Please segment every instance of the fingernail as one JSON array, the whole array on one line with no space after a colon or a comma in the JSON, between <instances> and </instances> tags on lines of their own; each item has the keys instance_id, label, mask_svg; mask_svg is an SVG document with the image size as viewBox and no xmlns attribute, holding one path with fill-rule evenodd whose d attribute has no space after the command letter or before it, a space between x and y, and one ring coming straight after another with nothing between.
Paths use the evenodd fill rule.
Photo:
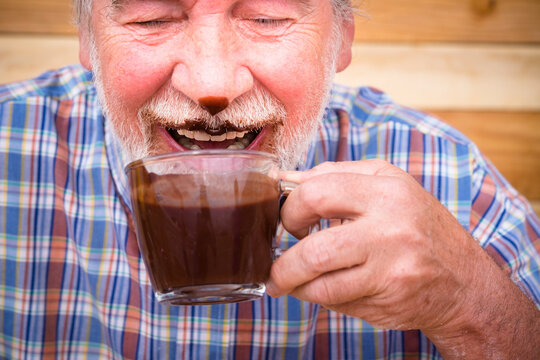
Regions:
<instances>
[{"instance_id":1,"label":"fingernail","mask_svg":"<svg viewBox=\"0 0 540 360\"><path fill-rule=\"evenodd\" d=\"M297 171L280 171L280 178L286 181L292 182L295 183L300 183L301 181L302 173Z\"/></svg>"},{"instance_id":2,"label":"fingernail","mask_svg":"<svg viewBox=\"0 0 540 360\"><path fill-rule=\"evenodd\" d=\"M266 283L266 292L269 296L273 297L277 297L276 287L274 283L270 280Z\"/></svg>"}]
</instances>

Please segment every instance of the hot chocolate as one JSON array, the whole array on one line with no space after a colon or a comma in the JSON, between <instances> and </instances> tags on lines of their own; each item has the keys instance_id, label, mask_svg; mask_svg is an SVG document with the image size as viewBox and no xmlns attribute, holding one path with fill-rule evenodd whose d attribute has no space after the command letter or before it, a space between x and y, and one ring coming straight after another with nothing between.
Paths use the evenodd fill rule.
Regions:
<instances>
[{"instance_id":1,"label":"hot chocolate","mask_svg":"<svg viewBox=\"0 0 540 360\"><path fill-rule=\"evenodd\" d=\"M277 226L279 193L276 180L255 171L232 175L222 174L157 175L152 173L137 174L138 188L132 190L139 193L134 203L140 248L154 288L158 293L165 293L173 289L212 284L262 284L267 280L272 262L272 244Z\"/></svg>"}]
</instances>

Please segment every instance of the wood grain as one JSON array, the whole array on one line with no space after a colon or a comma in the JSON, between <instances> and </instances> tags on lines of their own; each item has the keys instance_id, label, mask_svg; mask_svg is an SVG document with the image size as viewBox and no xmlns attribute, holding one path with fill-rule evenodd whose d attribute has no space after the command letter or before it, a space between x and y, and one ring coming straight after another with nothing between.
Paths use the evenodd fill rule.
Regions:
<instances>
[{"instance_id":1,"label":"wood grain","mask_svg":"<svg viewBox=\"0 0 540 360\"><path fill-rule=\"evenodd\" d=\"M76 36L36 35L0 35L0 83L7 83L26 79L34 77L47 70L54 69L73 63L78 63L78 40Z\"/></svg>"},{"instance_id":2,"label":"wood grain","mask_svg":"<svg viewBox=\"0 0 540 360\"><path fill-rule=\"evenodd\" d=\"M532 45L436 44L370 44L355 44L353 48L353 60L351 66L337 76L337 82L349 85L369 85L385 90L398 102L414 107L426 107L442 109L521 111L525 110L534 111L540 110L540 47Z\"/></svg>"},{"instance_id":3,"label":"wood grain","mask_svg":"<svg viewBox=\"0 0 540 360\"><path fill-rule=\"evenodd\" d=\"M76 34L76 29L72 24L72 15L71 0L0 0L0 32L11 33L59 34Z\"/></svg>"},{"instance_id":4,"label":"wood grain","mask_svg":"<svg viewBox=\"0 0 540 360\"><path fill-rule=\"evenodd\" d=\"M537 216L540 217L540 201L536 200L537 201L532 201L530 202L533 209Z\"/></svg>"},{"instance_id":5,"label":"wood grain","mask_svg":"<svg viewBox=\"0 0 540 360\"><path fill-rule=\"evenodd\" d=\"M472 0L359 0L359 14L356 18L357 31L355 36L357 41L400 41L431 42L435 41L452 42L501 42L524 43L540 43L540 0L492 0L488 1ZM75 29L71 24L71 0L0 0L0 32L54 34L75 34Z\"/></svg>"},{"instance_id":6,"label":"wood grain","mask_svg":"<svg viewBox=\"0 0 540 360\"><path fill-rule=\"evenodd\" d=\"M344 72L337 75L337 82L353 86L370 85L384 90L397 101L412 107L460 110L540 111L540 47L532 45L502 45L416 44L356 44L354 48L353 64ZM15 81L34 76L47 69L55 68L68 64L78 62L78 43L76 37L32 35L0 35L0 83Z\"/></svg>"},{"instance_id":7,"label":"wood grain","mask_svg":"<svg viewBox=\"0 0 540 360\"><path fill-rule=\"evenodd\" d=\"M462 42L493 42L540 43L540 0L495 0L489 1L467 0L365 0L360 2L362 10L368 17L358 16L356 23L357 27L355 37L357 41L408 41L423 42L427 41Z\"/></svg>"},{"instance_id":8,"label":"wood grain","mask_svg":"<svg viewBox=\"0 0 540 360\"><path fill-rule=\"evenodd\" d=\"M540 201L540 112L476 112L442 111L433 110L429 112L455 127L472 140L517 190L531 200Z\"/></svg>"}]
</instances>

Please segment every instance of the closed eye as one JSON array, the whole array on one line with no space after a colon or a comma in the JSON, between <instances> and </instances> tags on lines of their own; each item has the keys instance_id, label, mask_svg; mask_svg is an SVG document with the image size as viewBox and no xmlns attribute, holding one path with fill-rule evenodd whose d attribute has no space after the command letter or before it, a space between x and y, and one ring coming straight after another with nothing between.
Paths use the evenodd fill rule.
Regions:
<instances>
[{"instance_id":1,"label":"closed eye","mask_svg":"<svg viewBox=\"0 0 540 360\"><path fill-rule=\"evenodd\" d=\"M283 19L265 18L256 18L251 20L256 24L259 25L266 27L275 27L279 26L284 25L290 22L292 20L287 18Z\"/></svg>"},{"instance_id":2,"label":"closed eye","mask_svg":"<svg viewBox=\"0 0 540 360\"><path fill-rule=\"evenodd\" d=\"M167 24L171 22L167 20L163 20L159 19L160 20L152 20L135 22L131 23L134 25L141 26L141 27L154 28L162 26Z\"/></svg>"}]
</instances>

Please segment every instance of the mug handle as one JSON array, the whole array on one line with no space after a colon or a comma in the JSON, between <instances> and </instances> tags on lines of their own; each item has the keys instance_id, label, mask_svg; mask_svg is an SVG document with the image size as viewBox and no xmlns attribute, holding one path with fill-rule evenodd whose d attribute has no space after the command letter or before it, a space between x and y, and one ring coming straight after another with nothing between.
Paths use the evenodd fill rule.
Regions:
<instances>
[{"instance_id":1,"label":"mug handle","mask_svg":"<svg viewBox=\"0 0 540 360\"><path fill-rule=\"evenodd\" d=\"M293 182L289 181L281 180L279 182L280 193L279 208L280 211L289 194L298 186L298 183ZM286 250L280 248L276 246L273 250L273 259L274 261L282 255ZM310 226L309 229L308 235L318 231L321 229L321 219L320 221Z\"/></svg>"}]
</instances>

